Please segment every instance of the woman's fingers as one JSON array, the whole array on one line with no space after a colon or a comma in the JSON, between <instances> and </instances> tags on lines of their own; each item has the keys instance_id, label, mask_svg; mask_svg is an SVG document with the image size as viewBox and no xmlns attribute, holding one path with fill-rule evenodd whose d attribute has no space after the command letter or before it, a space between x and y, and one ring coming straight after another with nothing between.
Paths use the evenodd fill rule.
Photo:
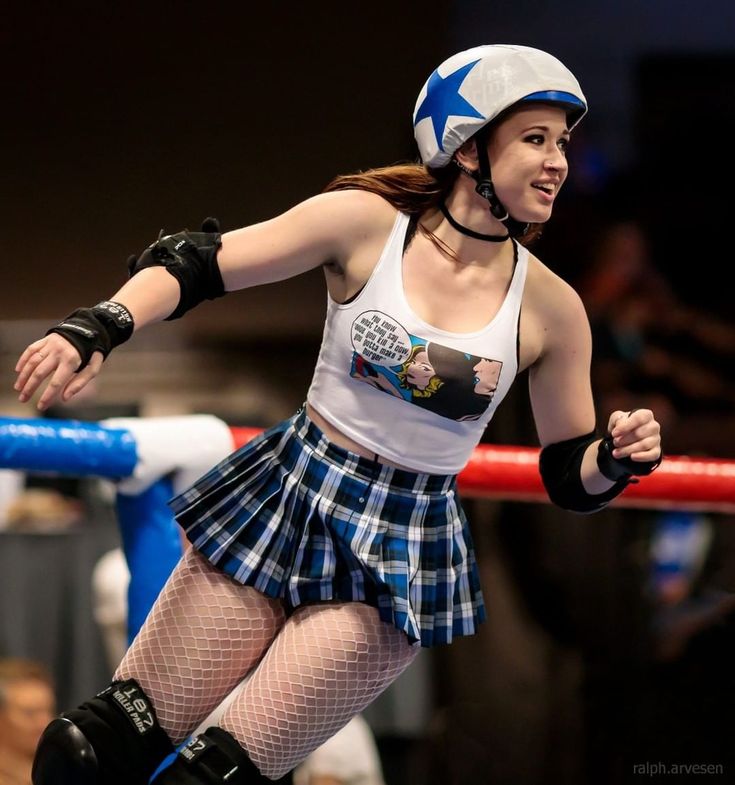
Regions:
<instances>
[{"instance_id":1,"label":"woman's fingers","mask_svg":"<svg viewBox=\"0 0 735 785\"><path fill-rule=\"evenodd\" d=\"M639 409L628 413L624 412L615 412L610 416L609 429L613 439L613 457L618 458L630 457L634 460L645 461L656 460L661 454L660 424L656 421L652 411L645 409Z\"/></svg>"},{"instance_id":2,"label":"woman's fingers","mask_svg":"<svg viewBox=\"0 0 735 785\"><path fill-rule=\"evenodd\" d=\"M15 372L20 373L27 362L37 353L42 353L46 342L44 338L31 344L24 350L15 366ZM20 389L19 388L16 382L16 389Z\"/></svg>"},{"instance_id":3,"label":"woman's fingers","mask_svg":"<svg viewBox=\"0 0 735 785\"><path fill-rule=\"evenodd\" d=\"M60 336L53 334L32 344L23 352L16 365L18 376L13 388L19 392L19 400L23 402L28 401L47 379L47 384L38 403L39 410L44 410L69 389L67 400L86 385L99 371L103 359L101 353L97 352L90 363L81 375L76 373L82 360L79 353L70 342Z\"/></svg>"},{"instance_id":4,"label":"woman's fingers","mask_svg":"<svg viewBox=\"0 0 735 785\"><path fill-rule=\"evenodd\" d=\"M47 355L40 352L36 352L26 361L16 382L16 388L19 392L19 400L23 402L27 401L34 393L46 378L53 374L58 366L58 359L54 356Z\"/></svg>"},{"instance_id":5,"label":"woman's fingers","mask_svg":"<svg viewBox=\"0 0 735 785\"><path fill-rule=\"evenodd\" d=\"M81 371L75 374L69 382L65 386L62 393L62 400L67 401L82 390L89 382L97 376L101 369L104 358L100 352L95 352L92 357L88 365Z\"/></svg>"}]
</instances>

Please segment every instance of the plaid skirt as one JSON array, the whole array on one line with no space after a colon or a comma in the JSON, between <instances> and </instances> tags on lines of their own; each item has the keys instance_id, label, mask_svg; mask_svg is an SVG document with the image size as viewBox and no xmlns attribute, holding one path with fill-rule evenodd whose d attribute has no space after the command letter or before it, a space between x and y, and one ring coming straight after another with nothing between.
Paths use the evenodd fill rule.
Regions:
<instances>
[{"instance_id":1,"label":"plaid skirt","mask_svg":"<svg viewBox=\"0 0 735 785\"><path fill-rule=\"evenodd\" d=\"M381 619L406 633L410 641L427 647L450 642L454 636L474 634L485 613L470 532L456 493L456 477L411 472L380 464L331 443L301 408L294 417L266 431L220 463L169 504L194 547L212 563L242 585L252 586L270 598L281 598L289 611L306 603L333 601L363 601L377 608Z\"/></svg>"}]
</instances>

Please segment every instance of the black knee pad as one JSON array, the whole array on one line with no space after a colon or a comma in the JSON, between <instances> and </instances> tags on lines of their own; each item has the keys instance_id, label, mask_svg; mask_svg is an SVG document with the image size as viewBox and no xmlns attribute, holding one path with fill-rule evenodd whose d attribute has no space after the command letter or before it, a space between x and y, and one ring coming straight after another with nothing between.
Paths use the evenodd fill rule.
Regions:
<instances>
[{"instance_id":1,"label":"black knee pad","mask_svg":"<svg viewBox=\"0 0 735 785\"><path fill-rule=\"evenodd\" d=\"M218 727L210 727L202 734L194 737L180 750L174 762L154 779L151 785L266 785L273 785L273 781L263 776L237 741L226 731Z\"/></svg>"},{"instance_id":2,"label":"black knee pad","mask_svg":"<svg viewBox=\"0 0 735 785\"><path fill-rule=\"evenodd\" d=\"M44 732L37 748L32 771L33 785L147 785L150 776L163 759L174 750L168 737L158 724L152 704L135 680L114 683L94 698L53 721Z\"/></svg>"},{"instance_id":3,"label":"black knee pad","mask_svg":"<svg viewBox=\"0 0 735 785\"><path fill-rule=\"evenodd\" d=\"M32 778L34 785L43 785L54 783L61 785L76 783L80 785L97 785L99 768L96 756L91 745L80 729L69 720L63 717L52 721L45 730L39 742L33 765Z\"/></svg>"}]
</instances>

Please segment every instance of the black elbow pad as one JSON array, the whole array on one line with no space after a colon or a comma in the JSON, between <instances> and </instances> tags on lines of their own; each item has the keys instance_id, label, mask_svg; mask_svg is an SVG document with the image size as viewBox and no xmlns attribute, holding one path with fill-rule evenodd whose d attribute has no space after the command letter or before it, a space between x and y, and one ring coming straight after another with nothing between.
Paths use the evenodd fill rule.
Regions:
<instances>
[{"instance_id":1,"label":"black elbow pad","mask_svg":"<svg viewBox=\"0 0 735 785\"><path fill-rule=\"evenodd\" d=\"M585 489L581 480L581 466L584 454L587 448L597 437L594 431L588 434L548 445L541 450L539 458L539 466L540 474L550 500L556 505L569 511L580 513L593 513L602 509L625 488L629 480L625 478L619 480L609 489L602 494L590 495Z\"/></svg>"},{"instance_id":2,"label":"black elbow pad","mask_svg":"<svg viewBox=\"0 0 735 785\"><path fill-rule=\"evenodd\" d=\"M184 231L161 237L144 251L139 257L132 256L128 261L129 277L148 267L162 266L178 281L180 288L180 298L178 306L165 320L177 319L206 299L214 299L222 296L226 293L217 261L217 254L222 243L217 219L207 218L203 223L201 232Z\"/></svg>"}]
</instances>

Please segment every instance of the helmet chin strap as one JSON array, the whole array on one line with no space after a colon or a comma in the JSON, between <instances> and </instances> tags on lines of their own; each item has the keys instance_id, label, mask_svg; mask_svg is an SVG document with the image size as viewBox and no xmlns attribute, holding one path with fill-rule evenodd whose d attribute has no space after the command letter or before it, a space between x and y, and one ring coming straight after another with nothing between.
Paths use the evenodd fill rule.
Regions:
<instances>
[{"instance_id":1,"label":"helmet chin strap","mask_svg":"<svg viewBox=\"0 0 735 785\"><path fill-rule=\"evenodd\" d=\"M455 162L460 169L476 181L476 192L488 202L491 215L506 226L511 236L515 238L524 234L528 228L528 223L518 221L512 217L497 196L491 178L491 173L485 134L479 132L474 139L478 158L478 170L474 171L464 166L455 158Z\"/></svg>"}]
</instances>

